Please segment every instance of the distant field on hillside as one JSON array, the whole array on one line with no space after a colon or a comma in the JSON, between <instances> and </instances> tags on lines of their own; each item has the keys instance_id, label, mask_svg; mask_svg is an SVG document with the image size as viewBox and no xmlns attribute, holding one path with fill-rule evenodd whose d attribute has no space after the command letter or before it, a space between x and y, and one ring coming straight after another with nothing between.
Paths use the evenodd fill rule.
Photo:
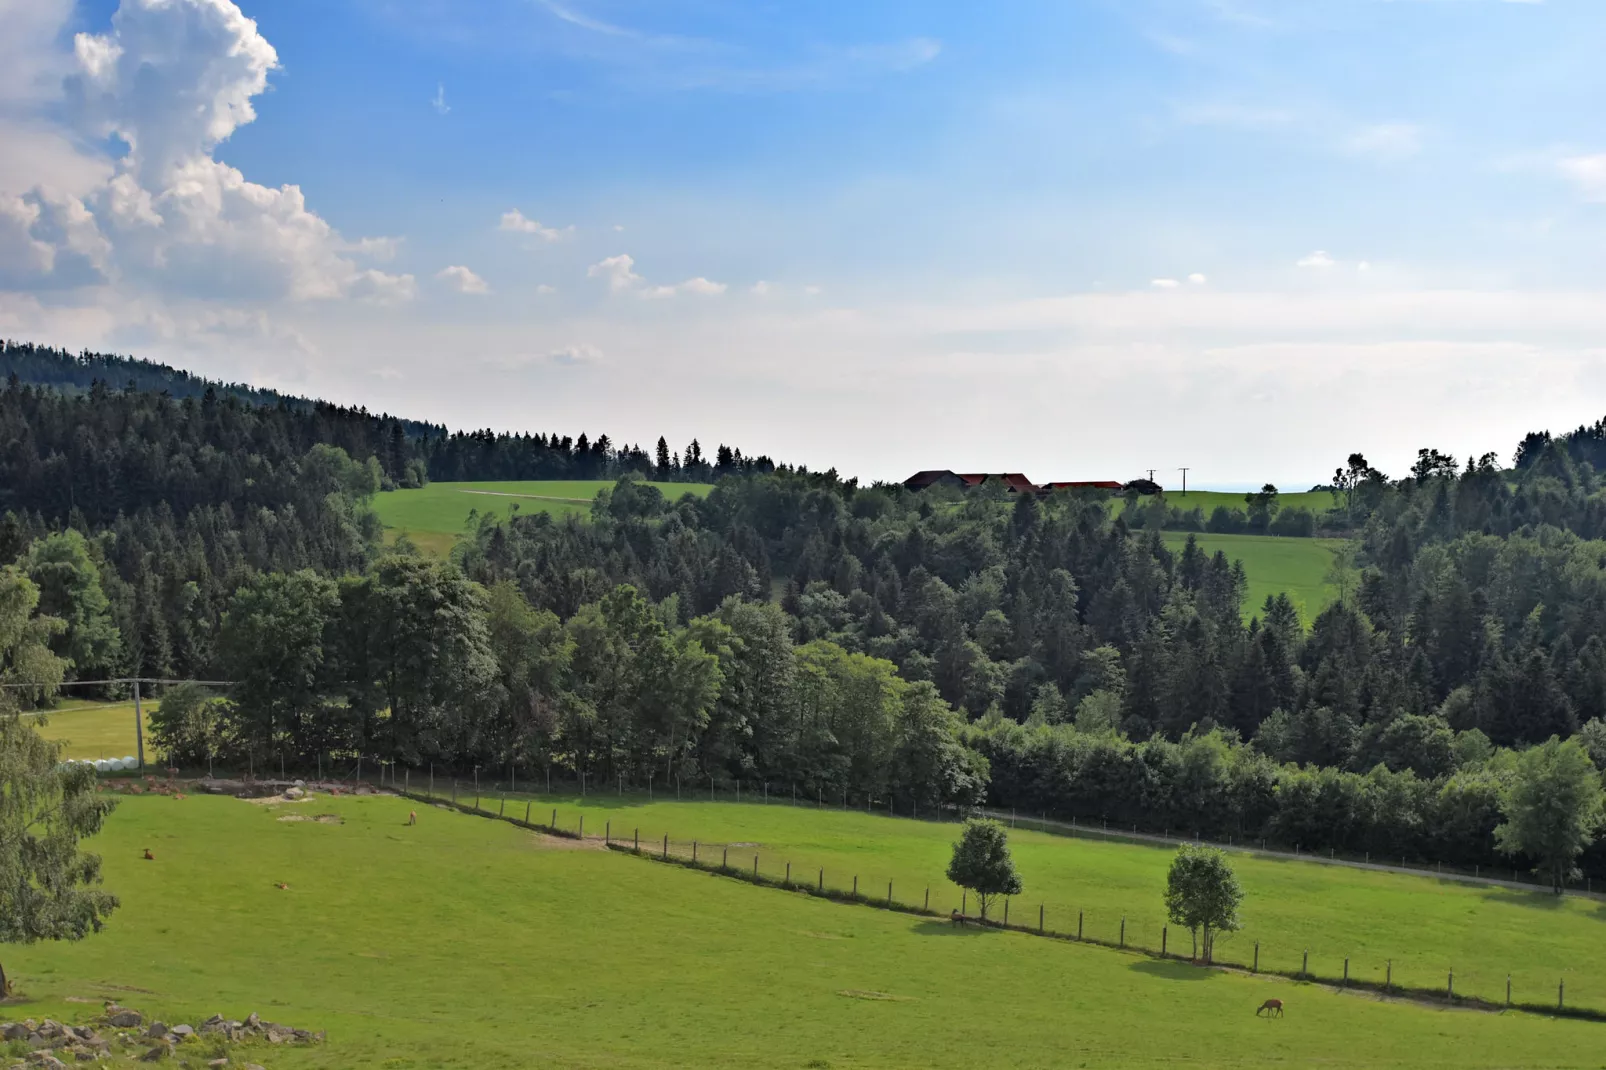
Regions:
<instances>
[{"instance_id":1,"label":"distant field on hillside","mask_svg":"<svg viewBox=\"0 0 1606 1070\"><path fill-rule=\"evenodd\" d=\"M1200 547L1211 556L1220 549L1231 560L1242 560L1248 581L1248 593L1245 600L1245 617L1258 614L1267 597L1286 592L1307 624L1337 598L1337 591L1325 581L1336 552L1345 545L1342 540L1297 538L1253 535L1218 535L1205 533L1193 535ZM1188 532L1164 532L1163 537L1168 547L1179 552L1186 544Z\"/></svg>"},{"instance_id":2,"label":"distant field on hillside","mask_svg":"<svg viewBox=\"0 0 1606 1070\"><path fill-rule=\"evenodd\" d=\"M230 1054L280 1070L465 1070L483 1067L643 1068L1120 1067L1599 1067L1606 1024L1440 1009L1150 959L1142 955L970 928L773 890L540 837L511 826L386 797L332 798L265 806L222 797L126 797L91 847L103 855L106 885L123 899L106 930L81 942L7 948L6 966L27 1002L6 1016L83 1021L111 998L172 1023L259 1011L264 1018L329 1033L323 1046L250 1048ZM787 835L786 847L827 846L832 864L885 874L888 836L917 843L910 885L944 858L952 829L850 815L793 815L787 829L734 807L703 825L725 837ZM1532 916L1541 932L1569 924L1581 935L1568 954L1582 965L1599 953L1598 921L1517 905L1488 912L1476 896L1437 903L1432 883L1417 881L1426 928L1451 925L1469 950L1493 934L1507 951L1505 924ZM1098 857L1062 844L1060 877L1050 878L1045 853L1021 851L1028 888L1103 881ZM1148 865L1130 904L1155 912L1159 858ZM1328 886L1312 888L1305 907L1315 916L1334 909ZM1258 1019L1253 1009L1270 996L1288 1005L1283 1021ZM1255 875L1248 906L1258 926L1267 889ZM696 834L700 816L668 813L678 833ZM778 862L778 843L754 848Z\"/></svg>"},{"instance_id":3,"label":"distant field on hillside","mask_svg":"<svg viewBox=\"0 0 1606 1070\"><path fill-rule=\"evenodd\" d=\"M546 512L556 518L590 515L591 503L602 488L612 488L613 481L512 481L496 482L431 483L425 487L384 492L375 497L374 507L390 538L404 532L424 551L444 555L465 529L471 512L506 517L516 507L520 513ZM704 496L713 488L707 484L673 483L653 483L671 502L688 493Z\"/></svg>"},{"instance_id":4,"label":"distant field on hillside","mask_svg":"<svg viewBox=\"0 0 1606 1070\"><path fill-rule=\"evenodd\" d=\"M1196 508L1202 509L1207 521L1214 509L1221 505L1229 509L1246 510L1245 493L1189 490L1186 495L1174 488L1165 490L1164 496L1169 507L1186 511ZM1302 491L1289 493L1280 493L1277 500L1280 508L1302 508L1318 516L1332 509L1334 505L1333 495L1326 491L1316 492ZM1117 494L1110 498L1111 515L1118 515L1125 507L1125 498Z\"/></svg>"}]
</instances>

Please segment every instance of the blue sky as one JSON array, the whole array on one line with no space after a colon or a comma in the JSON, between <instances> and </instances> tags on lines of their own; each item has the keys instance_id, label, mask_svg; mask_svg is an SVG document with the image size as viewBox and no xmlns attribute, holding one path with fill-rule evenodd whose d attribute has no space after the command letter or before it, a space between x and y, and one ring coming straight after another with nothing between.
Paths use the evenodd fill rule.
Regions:
<instances>
[{"instance_id":1,"label":"blue sky","mask_svg":"<svg viewBox=\"0 0 1606 1070\"><path fill-rule=\"evenodd\" d=\"M16 149L0 161L0 335L134 352L201 370L464 426L608 433L625 441L718 441L868 478L899 478L916 467L1020 469L1037 478L1115 478L1188 464L1201 484L1313 483L1356 448L1395 472L1422 446L1507 456L1523 431L1596 420L1606 406L1606 63L1606 6L1586 0L1071 0L1051 3L736 3L723 0L273 0L0 0L0 137Z\"/></svg>"}]
</instances>

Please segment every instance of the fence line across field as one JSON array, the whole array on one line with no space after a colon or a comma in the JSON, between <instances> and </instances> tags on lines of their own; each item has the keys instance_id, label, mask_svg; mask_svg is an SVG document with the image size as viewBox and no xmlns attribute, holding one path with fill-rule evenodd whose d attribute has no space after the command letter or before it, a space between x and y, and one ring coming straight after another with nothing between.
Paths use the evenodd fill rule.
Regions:
<instances>
[{"instance_id":1,"label":"fence line across field","mask_svg":"<svg viewBox=\"0 0 1606 1070\"><path fill-rule=\"evenodd\" d=\"M508 799L504 794L430 793L397 787L410 796L456 806L468 812L586 841L651 860L682 865L744 881L930 917L930 923L951 925L950 911L974 918L971 893L945 885L909 884L764 851L749 843L683 839L641 827L637 822L572 809ZM1219 940L1214 965L1336 986L1496 1007L1505 1006L1606 1018L1606 1001L1579 999L1575 977L1561 977L1547 996L1531 981L1514 988L1510 972L1435 970L1423 963L1405 970L1393 959L1366 961L1354 954L1315 954L1304 946L1275 947L1263 939L1230 944ZM1187 962L1197 953L1188 929L1154 921L1153 916L1103 914L1025 897L1002 897L986 923L991 927ZM1572 998L1565 995L1569 980L1575 983Z\"/></svg>"}]
</instances>

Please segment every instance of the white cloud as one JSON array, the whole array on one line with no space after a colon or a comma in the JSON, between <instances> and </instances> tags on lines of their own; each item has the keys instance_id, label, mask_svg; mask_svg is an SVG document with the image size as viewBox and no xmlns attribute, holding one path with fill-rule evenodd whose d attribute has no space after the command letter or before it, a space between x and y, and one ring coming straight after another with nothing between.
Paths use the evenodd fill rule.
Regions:
<instances>
[{"instance_id":1,"label":"white cloud","mask_svg":"<svg viewBox=\"0 0 1606 1070\"><path fill-rule=\"evenodd\" d=\"M1389 122L1370 125L1362 128L1349 137L1346 143L1347 150L1353 154L1384 159L1396 159L1416 155L1422 148L1422 129L1415 124L1400 122Z\"/></svg>"},{"instance_id":2,"label":"white cloud","mask_svg":"<svg viewBox=\"0 0 1606 1070\"><path fill-rule=\"evenodd\" d=\"M823 288L818 285L808 285L804 287L805 296L817 296L823 293Z\"/></svg>"},{"instance_id":3,"label":"white cloud","mask_svg":"<svg viewBox=\"0 0 1606 1070\"><path fill-rule=\"evenodd\" d=\"M620 254L605 259L587 268L587 276L593 278L602 278L607 280L610 290L617 292L631 289L645 281L634 270L634 258L627 254Z\"/></svg>"},{"instance_id":4,"label":"white cloud","mask_svg":"<svg viewBox=\"0 0 1606 1070\"><path fill-rule=\"evenodd\" d=\"M1295 262L1297 266L1303 268L1325 269L1334 266L1336 262L1325 250L1317 250Z\"/></svg>"},{"instance_id":5,"label":"white cloud","mask_svg":"<svg viewBox=\"0 0 1606 1070\"><path fill-rule=\"evenodd\" d=\"M760 296L768 295L772 290L771 284L761 279L750 287L750 292L755 295Z\"/></svg>"},{"instance_id":6,"label":"white cloud","mask_svg":"<svg viewBox=\"0 0 1606 1070\"><path fill-rule=\"evenodd\" d=\"M543 283L536 286L534 291L539 295L549 295L556 292L556 288L551 285Z\"/></svg>"},{"instance_id":7,"label":"white cloud","mask_svg":"<svg viewBox=\"0 0 1606 1070\"><path fill-rule=\"evenodd\" d=\"M547 227L537 221L525 217L519 209L511 209L501 216L498 229L503 231L530 235L547 242L555 242L572 235L575 229L572 225L562 229Z\"/></svg>"},{"instance_id":8,"label":"white cloud","mask_svg":"<svg viewBox=\"0 0 1606 1070\"><path fill-rule=\"evenodd\" d=\"M1187 282L1192 285L1205 285L1208 281L1207 276L1201 273L1193 273L1187 276Z\"/></svg>"},{"instance_id":9,"label":"white cloud","mask_svg":"<svg viewBox=\"0 0 1606 1070\"><path fill-rule=\"evenodd\" d=\"M1156 278L1151 280L1150 284L1153 288L1160 289L1173 289L1179 286L1178 280L1171 278Z\"/></svg>"},{"instance_id":10,"label":"white cloud","mask_svg":"<svg viewBox=\"0 0 1606 1070\"><path fill-rule=\"evenodd\" d=\"M635 292L645 297L656 298L672 297L678 294L715 295L725 292L727 284L712 281L699 276L671 285L647 286L644 278L634 270L635 259L627 254L620 254L591 265L587 270L587 277L605 279L613 293Z\"/></svg>"},{"instance_id":11,"label":"white cloud","mask_svg":"<svg viewBox=\"0 0 1606 1070\"><path fill-rule=\"evenodd\" d=\"M612 229L616 232L623 232L625 229L624 225L620 224L615 224Z\"/></svg>"},{"instance_id":12,"label":"white cloud","mask_svg":"<svg viewBox=\"0 0 1606 1070\"><path fill-rule=\"evenodd\" d=\"M451 288L462 294L479 295L488 293L490 288L486 281L466 266L460 265L452 265L441 270L435 277Z\"/></svg>"},{"instance_id":13,"label":"white cloud","mask_svg":"<svg viewBox=\"0 0 1606 1070\"><path fill-rule=\"evenodd\" d=\"M211 155L218 145L255 116L253 105L279 61L273 48L231 0L123 0L105 34L77 33L58 92L66 99L54 109L72 120L84 145L114 137L128 147L120 160L72 149L66 131L34 129L29 153L0 167L5 219L0 228L0 264L5 264L7 286L80 290L82 300L109 300L108 292L151 299L323 300L343 297L403 301L414 286L410 276L387 274L359 266L359 258L384 259L395 254L395 239L347 240L307 206L299 186L260 186Z\"/></svg>"},{"instance_id":14,"label":"white cloud","mask_svg":"<svg viewBox=\"0 0 1606 1070\"><path fill-rule=\"evenodd\" d=\"M645 295L651 297L668 297L683 293L688 294L707 296L720 295L728 289L727 284L712 281L699 276L671 285L655 286L646 291Z\"/></svg>"},{"instance_id":15,"label":"white cloud","mask_svg":"<svg viewBox=\"0 0 1606 1070\"><path fill-rule=\"evenodd\" d=\"M1565 157L1557 163L1561 174L1575 185L1587 201L1606 203L1606 152L1597 154Z\"/></svg>"},{"instance_id":16,"label":"white cloud","mask_svg":"<svg viewBox=\"0 0 1606 1070\"><path fill-rule=\"evenodd\" d=\"M431 106L436 113L443 116L450 113L451 109L445 98L444 83L438 83L437 87L437 91L431 102Z\"/></svg>"},{"instance_id":17,"label":"white cloud","mask_svg":"<svg viewBox=\"0 0 1606 1070\"><path fill-rule=\"evenodd\" d=\"M543 352L518 352L490 357L483 362L489 366L508 371L513 371L540 365L553 365L566 367L598 364L603 362L604 354L600 348L587 342L560 346Z\"/></svg>"},{"instance_id":18,"label":"white cloud","mask_svg":"<svg viewBox=\"0 0 1606 1070\"><path fill-rule=\"evenodd\" d=\"M551 363L563 365L596 364L603 359L603 354L597 347L587 344L564 346L548 353L546 359Z\"/></svg>"}]
</instances>

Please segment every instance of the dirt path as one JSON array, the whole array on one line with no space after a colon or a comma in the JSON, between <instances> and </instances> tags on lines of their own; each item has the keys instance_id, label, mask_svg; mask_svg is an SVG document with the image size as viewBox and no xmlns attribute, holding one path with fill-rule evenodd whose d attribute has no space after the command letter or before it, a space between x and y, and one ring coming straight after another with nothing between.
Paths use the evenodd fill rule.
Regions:
<instances>
[{"instance_id":1,"label":"dirt path","mask_svg":"<svg viewBox=\"0 0 1606 1070\"><path fill-rule=\"evenodd\" d=\"M525 499L531 500L570 503L588 505L592 504L593 499L585 499L527 494L474 489L460 489L461 493Z\"/></svg>"}]
</instances>

